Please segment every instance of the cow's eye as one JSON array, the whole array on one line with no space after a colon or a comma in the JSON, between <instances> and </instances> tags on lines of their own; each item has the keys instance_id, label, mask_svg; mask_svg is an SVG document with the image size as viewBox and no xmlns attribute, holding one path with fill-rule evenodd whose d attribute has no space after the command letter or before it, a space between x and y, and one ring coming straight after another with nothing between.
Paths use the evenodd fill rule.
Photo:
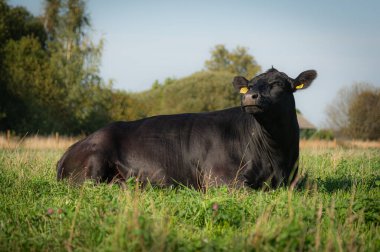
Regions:
<instances>
[{"instance_id":1,"label":"cow's eye","mask_svg":"<svg viewBox=\"0 0 380 252\"><path fill-rule=\"evenodd\" d=\"M281 87L285 87L285 83L278 81L270 83L272 87L277 86Z\"/></svg>"}]
</instances>

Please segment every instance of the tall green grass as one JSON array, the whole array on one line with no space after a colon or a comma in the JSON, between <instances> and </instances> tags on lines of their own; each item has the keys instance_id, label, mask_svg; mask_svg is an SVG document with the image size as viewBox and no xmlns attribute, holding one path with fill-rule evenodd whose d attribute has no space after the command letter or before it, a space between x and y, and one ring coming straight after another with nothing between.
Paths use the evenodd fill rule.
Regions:
<instances>
[{"instance_id":1,"label":"tall green grass","mask_svg":"<svg viewBox=\"0 0 380 252\"><path fill-rule=\"evenodd\" d=\"M250 251L380 251L380 149L347 149L307 150L302 151L301 160L300 181L294 189L282 188L271 191L259 191L222 187L208 188L206 193L183 187L162 189L149 187L141 188L132 180L127 182L125 188L115 185L85 183L83 187L73 187L64 182L55 182L55 164L63 150L37 150L15 149L0 151L0 251L73 251Z\"/></svg>"}]
</instances>

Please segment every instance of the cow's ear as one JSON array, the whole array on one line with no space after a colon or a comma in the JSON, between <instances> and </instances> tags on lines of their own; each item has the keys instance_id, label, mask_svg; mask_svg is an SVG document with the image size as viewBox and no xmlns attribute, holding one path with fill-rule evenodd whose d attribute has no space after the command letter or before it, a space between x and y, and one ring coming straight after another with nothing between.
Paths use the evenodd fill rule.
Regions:
<instances>
[{"instance_id":1,"label":"cow's ear","mask_svg":"<svg viewBox=\"0 0 380 252\"><path fill-rule=\"evenodd\" d=\"M301 89L305 89L309 87L314 79L317 77L317 72L314 70L309 70L302 72L292 83L292 87L294 92Z\"/></svg>"},{"instance_id":2,"label":"cow's ear","mask_svg":"<svg viewBox=\"0 0 380 252\"><path fill-rule=\"evenodd\" d=\"M241 93L244 94L247 92L248 92L248 85L249 81L245 78L241 76L236 76L233 81L233 85L236 90Z\"/></svg>"}]
</instances>

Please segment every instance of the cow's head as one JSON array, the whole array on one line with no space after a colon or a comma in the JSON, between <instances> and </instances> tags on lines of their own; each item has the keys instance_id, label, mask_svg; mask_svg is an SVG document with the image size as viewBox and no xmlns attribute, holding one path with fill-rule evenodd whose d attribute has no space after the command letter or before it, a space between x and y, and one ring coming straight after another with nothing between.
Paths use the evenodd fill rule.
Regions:
<instances>
[{"instance_id":1,"label":"cow's head","mask_svg":"<svg viewBox=\"0 0 380 252\"><path fill-rule=\"evenodd\" d=\"M266 72L255 77L249 81L243 77L239 76L235 77L233 81L234 88L242 94L241 101L241 105L243 110L248 113L257 114L266 113L264 112L271 111L280 106L294 106L293 92L307 88L317 76L317 72L314 70L308 70L301 73L297 78L293 79L289 77L284 73L280 72L273 68Z\"/></svg>"}]
</instances>

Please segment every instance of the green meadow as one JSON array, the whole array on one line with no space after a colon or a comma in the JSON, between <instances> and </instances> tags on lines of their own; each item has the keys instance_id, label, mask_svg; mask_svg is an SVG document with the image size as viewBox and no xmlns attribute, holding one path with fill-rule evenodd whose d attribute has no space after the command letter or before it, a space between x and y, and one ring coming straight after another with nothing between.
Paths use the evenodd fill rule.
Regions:
<instances>
[{"instance_id":1,"label":"green meadow","mask_svg":"<svg viewBox=\"0 0 380 252\"><path fill-rule=\"evenodd\" d=\"M43 149L37 150L22 148L0 150L0 251L380 251L380 149L339 148L317 149L309 148L301 150L300 167L300 180L294 188L281 188L269 191L256 191L246 188L210 187L204 192L184 187L167 188L141 187L132 179L121 186L105 184L96 185L89 181L80 187L73 187L64 182L56 182L55 164L63 153L63 149Z\"/></svg>"}]
</instances>

